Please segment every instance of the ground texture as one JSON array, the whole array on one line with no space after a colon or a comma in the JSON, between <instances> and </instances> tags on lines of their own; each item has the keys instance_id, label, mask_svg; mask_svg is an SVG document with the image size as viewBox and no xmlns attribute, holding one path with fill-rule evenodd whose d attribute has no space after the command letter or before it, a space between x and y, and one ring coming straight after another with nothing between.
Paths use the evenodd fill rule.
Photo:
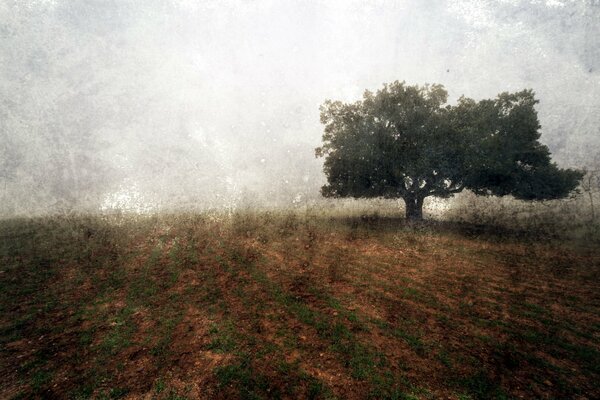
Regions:
<instances>
[{"instance_id":1,"label":"ground texture","mask_svg":"<svg viewBox=\"0 0 600 400\"><path fill-rule=\"evenodd\" d=\"M593 243L570 243L551 237L466 225L447 224L403 225L402 220L371 217L300 216L293 214L246 214L223 217L212 215L95 218L87 217L3 221L0 228L0 398L147 399L292 398L335 399L507 399L511 398L600 399L600 252Z\"/></svg>"}]
</instances>

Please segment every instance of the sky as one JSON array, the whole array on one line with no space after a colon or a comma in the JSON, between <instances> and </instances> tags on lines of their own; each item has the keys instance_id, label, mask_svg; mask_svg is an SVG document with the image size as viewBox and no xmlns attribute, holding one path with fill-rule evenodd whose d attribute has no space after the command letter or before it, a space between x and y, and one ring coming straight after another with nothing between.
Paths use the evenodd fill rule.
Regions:
<instances>
[{"instance_id":1,"label":"sky","mask_svg":"<svg viewBox=\"0 0 600 400\"><path fill-rule=\"evenodd\" d=\"M316 1L68 0L0 0L0 216L30 215L77 210L108 210L118 208L137 210L255 206L294 206L319 198L319 188L325 183L321 159L315 159L314 149L320 145L323 128L319 122L319 106L326 100L359 101L365 89L376 90L384 83L399 80L410 84L443 83L453 103L461 94L478 100L495 97L498 93L531 88L537 95L543 142L561 167L600 168L600 0L493 0Z\"/></svg>"}]
</instances>

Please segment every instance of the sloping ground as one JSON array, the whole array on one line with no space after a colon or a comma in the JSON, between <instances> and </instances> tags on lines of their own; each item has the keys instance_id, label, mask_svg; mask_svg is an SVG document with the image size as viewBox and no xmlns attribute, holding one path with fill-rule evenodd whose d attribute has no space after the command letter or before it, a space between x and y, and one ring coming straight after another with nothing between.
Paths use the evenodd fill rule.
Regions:
<instances>
[{"instance_id":1,"label":"sloping ground","mask_svg":"<svg viewBox=\"0 0 600 400\"><path fill-rule=\"evenodd\" d=\"M591 244L583 246L508 232L497 233L450 225L408 227L395 220L312 217L268 214L239 214L224 220L210 215L172 216L107 220L87 218L6 221L1 225L0 318L0 398L116 398L143 399L296 398L382 399L599 398L600 358L600 252Z\"/></svg>"}]
</instances>

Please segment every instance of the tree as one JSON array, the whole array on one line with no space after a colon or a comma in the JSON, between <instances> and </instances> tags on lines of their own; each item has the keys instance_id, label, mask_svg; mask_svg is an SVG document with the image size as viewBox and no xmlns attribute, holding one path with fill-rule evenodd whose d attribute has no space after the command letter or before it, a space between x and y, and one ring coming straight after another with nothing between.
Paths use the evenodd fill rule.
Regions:
<instances>
[{"instance_id":1,"label":"tree","mask_svg":"<svg viewBox=\"0 0 600 400\"><path fill-rule=\"evenodd\" d=\"M530 89L515 93L501 93L496 99L476 101L462 96L456 105L447 105L447 93L442 85L410 86L398 81L385 85L375 93L365 91L363 99L351 104L327 100L321 107L321 121L324 126L323 145L316 149L316 157L325 157L324 168L328 183L320 190L325 197L369 197L402 198L405 202L407 219L422 219L423 200L429 196L447 198L467 188L479 195L513 196L518 199L539 200L563 198L576 188L583 175L580 171L558 168L551 160L548 148L539 143L540 126L534 105L538 103Z\"/></svg>"}]
</instances>

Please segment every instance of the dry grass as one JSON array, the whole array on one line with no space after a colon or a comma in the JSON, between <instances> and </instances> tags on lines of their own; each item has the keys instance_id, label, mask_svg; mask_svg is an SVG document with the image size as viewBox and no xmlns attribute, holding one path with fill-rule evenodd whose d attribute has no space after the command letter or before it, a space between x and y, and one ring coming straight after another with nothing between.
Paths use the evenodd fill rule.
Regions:
<instances>
[{"instance_id":1,"label":"dry grass","mask_svg":"<svg viewBox=\"0 0 600 400\"><path fill-rule=\"evenodd\" d=\"M154 398L158 399L205 398L301 398L380 399L599 398L596 382L600 376L600 293L598 279L600 252L593 240L570 242L549 235L469 224L432 223L412 227L393 217L244 212L225 217L214 214L137 217L81 217L10 220L1 224L0 317L0 398Z\"/></svg>"}]
</instances>

